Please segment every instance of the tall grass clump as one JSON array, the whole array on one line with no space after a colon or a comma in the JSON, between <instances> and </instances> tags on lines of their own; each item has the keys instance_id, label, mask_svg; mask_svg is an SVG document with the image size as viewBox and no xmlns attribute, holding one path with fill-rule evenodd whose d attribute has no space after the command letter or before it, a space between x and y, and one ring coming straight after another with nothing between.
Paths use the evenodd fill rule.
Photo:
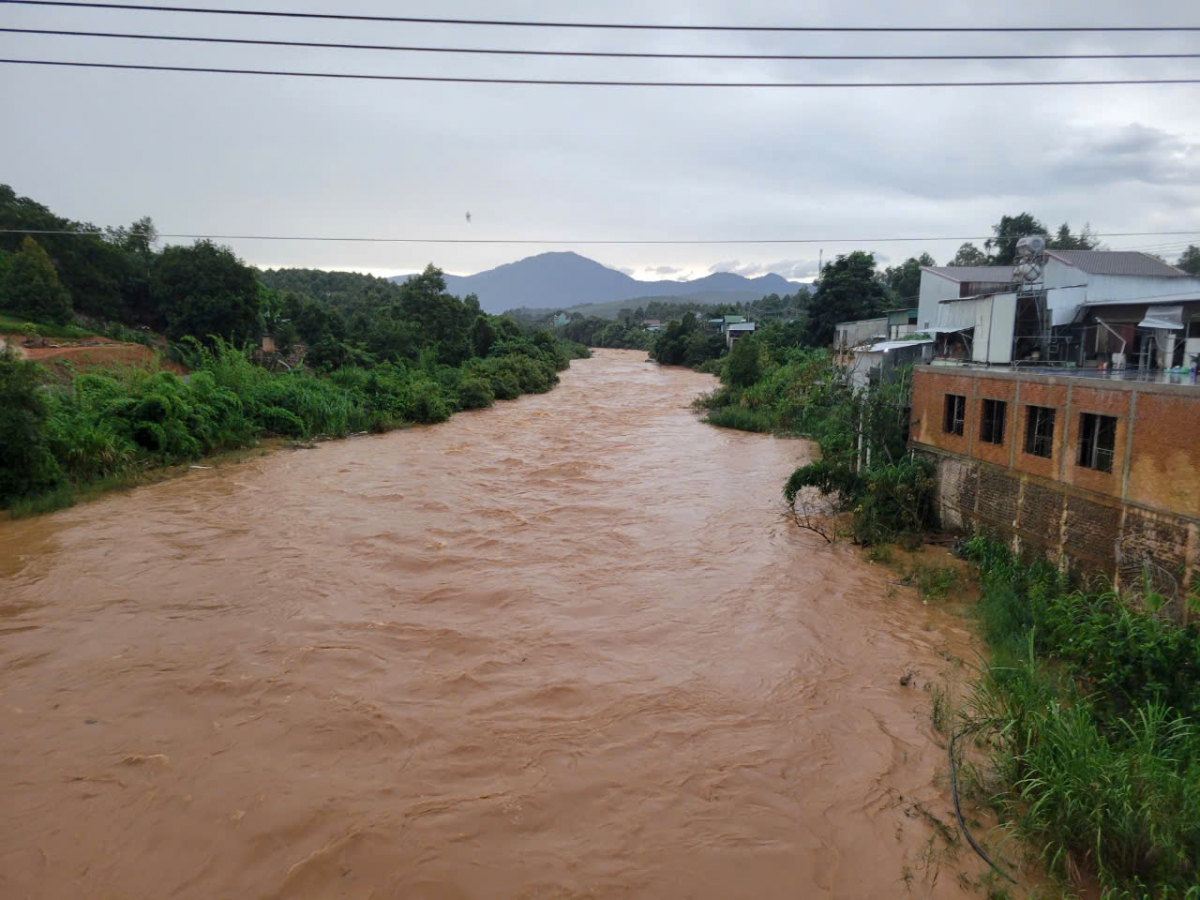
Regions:
<instances>
[{"instance_id":1,"label":"tall grass clump","mask_svg":"<svg viewBox=\"0 0 1200 900\"><path fill-rule=\"evenodd\" d=\"M705 418L706 422L717 427L740 430L750 432L769 433L773 430L770 418L764 413L758 410L740 406L728 406L712 410Z\"/></svg>"},{"instance_id":2,"label":"tall grass clump","mask_svg":"<svg viewBox=\"0 0 1200 900\"><path fill-rule=\"evenodd\" d=\"M1065 880L1096 879L1106 898L1200 898L1200 629L1133 606L1111 591L1071 591L1062 575L1046 562L1024 564L1000 544L974 538L965 549L981 576L980 623L993 651L966 711L967 727L975 730L987 757L981 780L1002 820L1039 850L1050 871Z\"/></svg>"}]
</instances>

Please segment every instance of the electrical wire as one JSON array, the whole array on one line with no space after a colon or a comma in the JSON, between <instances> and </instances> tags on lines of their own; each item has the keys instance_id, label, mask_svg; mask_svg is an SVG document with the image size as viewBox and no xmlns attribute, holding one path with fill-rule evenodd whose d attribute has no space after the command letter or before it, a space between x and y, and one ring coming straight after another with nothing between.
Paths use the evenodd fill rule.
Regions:
<instances>
[{"instance_id":1,"label":"electrical wire","mask_svg":"<svg viewBox=\"0 0 1200 900\"><path fill-rule=\"evenodd\" d=\"M861 244L994 240L994 236L911 236L839 238L703 239L603 239L596 240L379 237L366 237L193 233L159 233L160 238L190 239L335 242L352 243L449 244L530 245L800 245L825 244ZM0 234L15 234L104 237L101 232L80 230L53 230L0 228ZM1200 235L1200 231L1159 231L1098 233L1092 236L1105 238L1148 237L1183 235Z\"/></svg>"},{"instance_id":2,"label":"electrical wire","mask_svg":"<svg viewBox=\"0 0 1200 900\"><path fill-rule=\"evenodd\" d=\"M123 3L83 2L79 0L0 0L0 3L33 6L261 17L419 24L433 25L579 29L714 32L827 33L1136 33L1193 32L1200 31L1200 25L1084 26L778 26L752 25L706 25L540 21L373 15L249 9L217 9L198 7Z\"/></svg>"},{"instance_id":3,"label":"electrical wire","mask_svg":"<svg viewBox=\"0 0 1200 900\"><path fill-rule=\"evenodd\" d=\"M935 81L915 82L740 82L660 81L563 79L532 79L452 76L398 75L159 65L23 59L0 59L0 64L155 72L221 74L394 82L589 87L791 89L871 89L1031 87L1169 85L1185 85L1200 84L1200 78L1161 78L1082 80Z\"/></svg>"},{"instance_id":4,"label":"electrical wire","mask_svg":"<svg viewBox=\"0 0 1200 900\"><path fill-rule=\"evenodd\" d=\"M418 46L342 43L198 36L0 27L0 33L33 35L215 44L349 50L392 51L420 53L579 58L728 60L739 61L997 61L1198 59L1200 53L1138 53L1040 54L837 55L781 54L748 54L585 51Z\"/></svg>"}]
</instances>

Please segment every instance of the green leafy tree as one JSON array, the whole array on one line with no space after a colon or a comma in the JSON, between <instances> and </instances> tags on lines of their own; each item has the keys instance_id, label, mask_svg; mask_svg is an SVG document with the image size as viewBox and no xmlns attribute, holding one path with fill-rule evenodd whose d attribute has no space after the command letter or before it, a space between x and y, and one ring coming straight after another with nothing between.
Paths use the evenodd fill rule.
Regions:
<instances>
[{"instance_id":1,"label":"green leafy tree","mask_svg":"<svg viewBox=\"0 0 1200 900\"><path fill-rule=\"evenodd\" d=\"M683 365L687 357L689 341L699 328L694 313L688 312L679 319L671 322L659 334L653 345L652 354L655 360L664 365Z\"/></svg>"},{"instance_id":2,"label":"green leafy tree","mask_svg":"<svg viewBox=\"0 0 1200 900\"><path fill-rule=\"evenodd\" d=\"M888 304L888 290L876 274L874 255L861 251L856 251L848 255L839 255L835 261L826 265L817 284L817 289L809 308L809 314L804 333L806 345L818 347L828 346L833 343L836 323L870 318L884 311Z\"/></svg>"},{"instance_id":3,"label":"green leafy tree","mask_svg":"<svg viewBox=\"0 0 1200 900\"><path fill-rule=\"evenodd\" d=\"M22 240L20 251L13 256L9 265L0 294L0 303L22 316L36 321L64 324L72 318L71 296L65 287L60 283L52 261L42 246L29 235Z\"/></svg>"},{"instance_id":4,"label":"green leafy tree","mask_svg":"<svg viewBox=\"0 0 1200 900\"><path fill-rule=\"evenodd\" d=\"M422 345L436 348L438 362L455 367L472 357L473 349L469 335L471 327L481 312L477 298L471 295L462 300L447 293L444 277L440 270L430 264L422 274L411 278L402 285L399 310L402 317L419 325Z\"/></svg>"},{"instance_id":5,"label":"green leafy tree","mask_svg":"<svg viewBox=\"0 0 1200 900\"><path fill-rule=\"evenodd\" d=\"M25 236L38 231L67 231L73 234L38 234L37 239L52 260L62 285L67 288L76 311L104 319L133 320L123 300L123 286L130 273L131 263L124 251L107 240L97 227L56 216L46 207L26 197L18 196L9 185L0 185L0 248L13 252L18 251Z\"/></svg>"},{"instance_id":6,"label":"green leafy tree","mask_svg":"<svg viewBox=\"0 0 1200 900\"><path fill-rule=\"evenodd\" d=\"M46 397L40 387L36 365L19 359L13 351L4 348L0 353L0 504L45 490L58 482L59 474L54 459L47 449L45 432L48 415Z\"/></svg>"},{"instance_id":7,"label":"green leafy tree","mask_svg":"<svg viewBox=\"0 0 1200 900\"><path fill-rule=\"evenodd\" d=\"M1045 225L1033 215L1024 212L1015 216L1004 216L993 228L993 236L984 245L990 252L988 265L1010 265L1015 261L1018 240L1024 236L1047 235L1047 246L1052 249L1083 250L1102 249L1101 244L1091 226L1086 224L1078 234L1072 233L1068 223L1063 223L1055 233L1051 234Z\"/></svg>"},{"instance_id":8,"label":"green leafy tree","mask_svg":"<svg viewBox=\"0 0 1200 900\"><path fill-rule=\"evenodd\" d=\"M993 227L993 237L985 241L985 248L990 252L988 264L1000 266L1014 264L1017 243L1021 237L1036 235L1045 235L1049 232L1045 225L1031 214L1024 212L1015 216L1002 216L1001 220Z\"/></svg>"},{"instance_id":9,"label":"green leafy tree","mask_svg":"<svg viewBox=\"0 0 1200 900\"><path fill-rule=\"evenodd\" d=\"M1200 276L1200 247L1191 244L1181 255L1176 263L1177 267L1190 274Z\"/></svg>"},{"instance_id":10,"label":"green leafy tree","mask_svg":"<svg viewBox=\"0 0 1200 900\"><path fill-rule=\"evenodd\" d=\"M1063 223L1055 234L1048 242L1048 246L1054 249L1077 250L1087 250L1100 249L1102 245L1096 237L1095 230L1087 223L1078 234L1072 234L1069 224Z\"/></svg>"},{"instance_id":11,"label":"green leafy tree","mask_svg":"<svg viewBox=\"0 0 1200 900\"><path fill-rule=\"evenodd\" d=\"M937 262L927 253L923 253L918 257L911 257L898 266L885 268L883 275L883 279L892 295L893 302L900 304L915 304L920 294L921 266L935 266Z\"/></svg>"},{"instance_id":12,"label":"green leafy tree","mask_svg":"<svg viewBox=\"0 0 1200 900\"><path fill-rule=\"evenodd\" d=\"M769 360L766 350L753 336L747 336L736 341L725 364L725 381L734 388L749 388L759 380Z\"/></svg>"},{"instance_id":13,"label":"green leafy tree","mask_svg":"<svg viewBox=\"0 0 1200 900\"><path fill-rule=\"evenodd\" d=\"M490 317L482 314L476 317L471 329L471 340L475 356L482 358L487 356L497 339L496 330L493 326Z\"/></svg>"},{"instance_id":14,"label":"green leafy tree","mask_svg":"<svg viewBox=\"0 0 1200 900\"><path fill-rule=\"evenodd\" d=\"M985 266L989 264L989 256L970 241L961 245L953 258L948 264L952 266Z\"/></svg>"},{"instance_id":15,"label":"green leafy tree","mask_svg":"<svg viewBox=\"0 0 1200 900\"><path fill-rule=\"evenodd\" d=\"M206 342L215 336L236 343L257 340L260 333L260 298L258 282L253 270L248 267L228 248L203 239L191 247L174 246L166 248L158 259L152 286L154 301L164 320L167 336L177 340L188 334Z\"/></svg>"}]
</instances>

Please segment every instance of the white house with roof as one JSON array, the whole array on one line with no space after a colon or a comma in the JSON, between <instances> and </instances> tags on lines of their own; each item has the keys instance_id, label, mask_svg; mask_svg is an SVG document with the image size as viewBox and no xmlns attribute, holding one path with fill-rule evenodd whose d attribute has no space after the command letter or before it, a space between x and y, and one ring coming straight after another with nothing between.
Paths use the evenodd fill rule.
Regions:
<instances>
[{"instance_id":1,"label":"white house with roof","mask_svg":"<svg viewBox=\"0 0 1200 900\"><path fill-rule=\"evenodd\" d=\"M938 337L940 356L985 363L1055 362L1079 365L1135 365L1162 369L1191 365L1193 355L1200 354L1200 280L1148 254L1131 251L1046 250L1040 259L1037 282L1031 283L1014 267L922 267L917 330Z\"/></svg>"}]
</instances>

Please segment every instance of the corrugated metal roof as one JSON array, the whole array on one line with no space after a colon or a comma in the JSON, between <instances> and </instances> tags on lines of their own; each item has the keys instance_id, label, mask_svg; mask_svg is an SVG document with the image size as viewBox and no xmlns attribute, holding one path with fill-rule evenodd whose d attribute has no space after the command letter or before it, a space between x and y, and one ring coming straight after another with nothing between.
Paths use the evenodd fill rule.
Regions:
<instances>
[{"instance_id":1,"label":"corrugated metal roof","mask_svg":"<svg viewBox=\"0 0 1200 900\"><path fill-rule=\"evenodd\" d=\"M1013 266L931 266L921 268L956 282L1013 283Z\"/></svg>"},{"instance_id":2,"label":"corrugated metal roof","mask_svg":"<svg viewBox=\"0 0 1200 900\"><path fill-rule=\"evenodd\" d=\"M867 348L867 352L889 352L893 350L916 347L925 344L934 342L932 338L905 341L901 340L876 343Z\"/></svg>"},{"instance_id":3,"label":"corrugated metal roof","mask_svg":"<svg viewBox=\"0 0 1200 900\"><path fill-rule=\"evenodd\" d=\"M1158 277L1187 277L1187 273L1145 253L1132 251L1047 250L1047 255L1089 274Z\"/></svg>"}]
</instances>

